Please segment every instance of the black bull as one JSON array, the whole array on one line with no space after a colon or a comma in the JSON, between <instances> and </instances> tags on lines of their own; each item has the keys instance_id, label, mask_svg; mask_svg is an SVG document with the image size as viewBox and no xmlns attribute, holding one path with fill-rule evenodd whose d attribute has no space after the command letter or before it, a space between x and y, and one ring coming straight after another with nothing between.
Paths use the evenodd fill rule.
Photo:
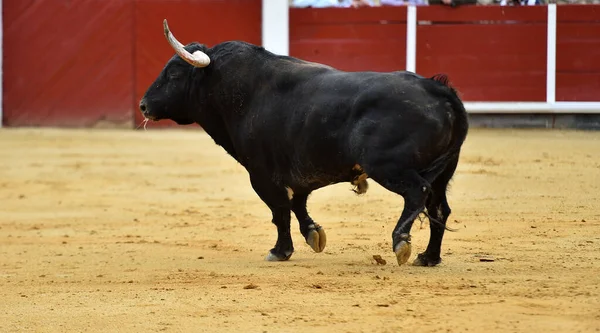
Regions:
<instances>
[{"instance_id":1,"label":"black bull","mask_svg":"<svg viewBox=\"0 0 600 333\"><path fill-rule=\"evenodd\" d=\"M198 43L190 43L184 47L170 32L165 20L164 26L165 35L176 52L149 88L140 103L140 111L150 120L170 119L182 125L196 123L248 171L252 187L272 212L272 221L277 228L277 242L265 259L273 261L289 259L294 250L290 231L291 211L297 217L301 233L315 252L322 252L326 243L325 231L307 213L307 200L312 191L335 183L350 182L358 194L368 191L367 178L371 178L385 188L404 197L404 208L392 234L393 248L399 264L404 264L411 255L410 232L414 220L423 212L430 220L430 238L426 250L418 255L413 265L434 266L441 262L441 245L448 217L451 212L446 195L447 186L456 169L461 148L468 131L467 115L461 100L444 75L426 78L410 72L345 72L323 65L285 56L276 55L258 46L238 41L223 42L210 48Z\"/></svg>"}]
</instances>

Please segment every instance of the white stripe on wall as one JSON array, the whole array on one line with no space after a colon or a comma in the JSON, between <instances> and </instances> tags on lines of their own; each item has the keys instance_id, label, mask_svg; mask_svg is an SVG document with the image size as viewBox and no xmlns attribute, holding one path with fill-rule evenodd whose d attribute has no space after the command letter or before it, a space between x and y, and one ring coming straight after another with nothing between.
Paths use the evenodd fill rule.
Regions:
<instances>
[{"instance_id":1,"label":"white stripe on wall","mask_svg":"<svg viewBox=\"0 0 600 333\"><path fill-rule=\"evenodd\" d=\"M288 0L262 0L262 46L269 51L281 55L289 55L289 4Z\"/></svg>"},{"instance_id":2,"label":"white stripe on wall","mask_svg":"<svg viewBox=\"0 0 600 333\"><path fill-rule=\"evenodd\" d=\"M408 5L407 12L406 52L406 71L416 72L416 52L417 26L417 11L416 6L411 4L412 5Z\"/></svg>"},{"instance_id":3,"label":"white stripe on wall","mask_svg":"<svg viewBox=\"0 0 600 333\"><path fill-rule=\"evenodd\" d=\"M547 24L547 67L546 90L546 99L547 103L555 103L556 99L556 46L557 24L557 4L548 4L547 11L548 9Z\"/></svg>"}]
</instances>

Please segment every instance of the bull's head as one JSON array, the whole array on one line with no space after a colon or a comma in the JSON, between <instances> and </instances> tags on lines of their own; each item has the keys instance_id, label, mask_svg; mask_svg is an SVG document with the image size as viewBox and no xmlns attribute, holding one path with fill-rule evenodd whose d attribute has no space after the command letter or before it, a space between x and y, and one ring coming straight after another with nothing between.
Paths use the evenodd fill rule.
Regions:
<instances>
[{"instance_id":1,"label":"bull's head","mask_svg":"<svg viewBox=\"0 0 600 333\"><path fill-rule=\"evenodd\" d=\"M155 81L150 86L141 100L139 106L140 110L146 119L155 120L166 119L170 119L180 124L190 124L194 122L193 107L189 101L189 92L190 88L193 84L193 75L194 67L198 68L207 67L210 63L210 59L208 55L203 52L207 48L197 43L192 43L186 46L182 45L170 32L166 18L163 23L165 37L176 53L167 63Z\"/></svg>"}]
</instances>

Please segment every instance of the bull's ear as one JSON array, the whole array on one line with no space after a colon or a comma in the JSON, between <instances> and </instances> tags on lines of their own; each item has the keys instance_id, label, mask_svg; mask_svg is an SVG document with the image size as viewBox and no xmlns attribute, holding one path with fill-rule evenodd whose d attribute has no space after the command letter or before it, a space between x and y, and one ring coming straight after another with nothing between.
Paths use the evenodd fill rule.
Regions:
<instances>
[{"instance_id":1,"label":"bull's ear","mask_svg":"<svg viewBox=\"0 0 600 333\"><path fill-rule=\"evenodd\" d=\"M174 36L171 32L168 26L166 18L163 22L164 33L167 40L172 47L175 51L183 60L196 67L205 67L210 64L210 60L209 56L200 50L196 51L192 54L187 51L184 47Z\"/></svg>"}]
</instances>

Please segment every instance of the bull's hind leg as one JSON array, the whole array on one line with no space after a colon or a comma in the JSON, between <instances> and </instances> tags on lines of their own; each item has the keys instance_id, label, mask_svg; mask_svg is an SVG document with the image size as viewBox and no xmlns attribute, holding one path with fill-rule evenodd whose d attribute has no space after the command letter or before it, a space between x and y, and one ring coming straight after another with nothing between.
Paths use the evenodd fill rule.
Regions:
<instances>
[{"instance_id":1,"label":"bull's hind leg","mask_svg":"<svg viewBox=\"0 0 600 333\"><path fill-rule=\"evenodd\" d=\"M430 184L424 179L414 170L409 170L394 174L391 171L385 172L375 170L370 173L371 177L385 188L400 195L404 198L404 207L401 215L392 233L393 249L397 257L397 261L399 265L405 264L411 255L410 232L414 221L417 217L425 208L425 201L431 190Z\"/></svg>"},{"instance_id":2,"label":"bull's hind leg","mask_svg":"<svg viewBox=\"0 0 600 333\"><path fill-rule=\"evenodd\" d=\"M268 177L262 177L251 174L251 179L252 187L261 199L270 209L272 213L272 222L277 228L277 241L274 248L271 249L265 260L270 261L284 261L289 259L294 251L290 228L291 212L291 204L286 191L283 187L278 186L271 181Z\"/></svg>"},{"instance_id":3,"label":"bull's hind leg","mask_svg":"<svg viewBox=\"0 0 600 333\"><path fill-rule=\"evenodd\" d=\"M427 200L426 207L428 212L430 223L430 239L426 250L418 256L412 264L418 266L435 266L441 262L441 246L447 220L451 212L447 199L446 193L448 184L454 173L458 162L458 157L450 162L446 168L432 184L432 191Z\"/></svg>"},{"instance_id":4,"label":"bull's hind leg","mask_svg":"<svg viewBox=\"0 0 600 333\"><path fill-rule=\"evenodd\" d=\"M292 210L298 220L301 234L303 235L308 245L310 245L313 250L318 253L324 250L326 243L326 235L324 229L318 224L314 222L307 212L307 200L310 192L299 192L293 193L292 202Z\"/></svg>"}]
</instances>

